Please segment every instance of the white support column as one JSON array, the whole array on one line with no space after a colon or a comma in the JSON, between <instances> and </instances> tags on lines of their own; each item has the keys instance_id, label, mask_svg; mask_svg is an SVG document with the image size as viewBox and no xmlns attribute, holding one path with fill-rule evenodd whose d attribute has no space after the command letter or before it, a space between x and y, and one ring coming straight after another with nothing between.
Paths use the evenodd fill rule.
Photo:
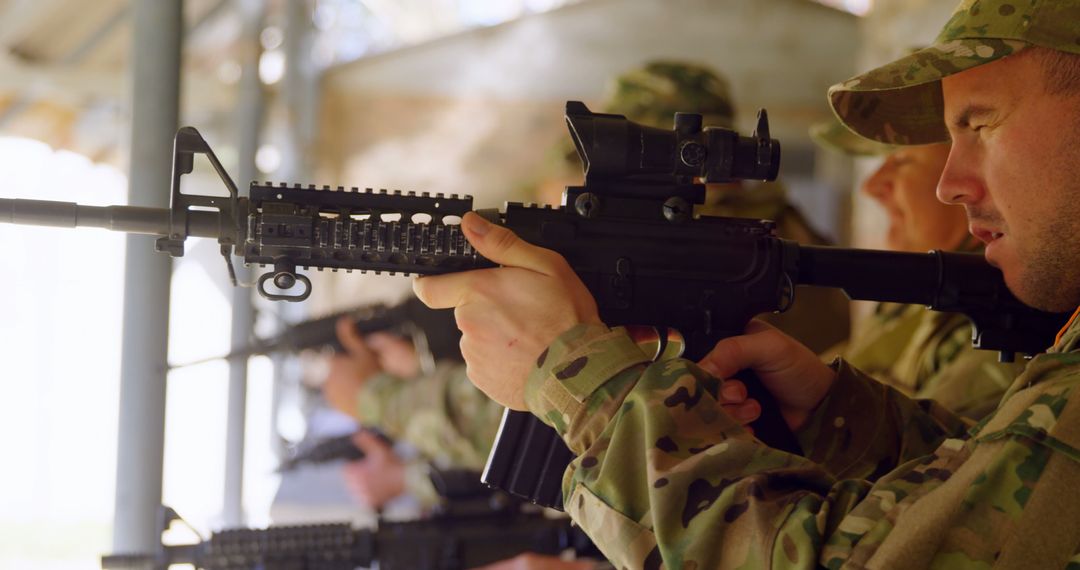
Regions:
<instances>
[{"instance_id":1,"label":"white support column","mask_svg":"<svg viewBox=\"0 0 1080 570\"><path fill-rule=\"evenodd\" d=\"M153 236L128 235L125 273L120 407L113 549L115 553L153 553L159 543L158 510L161 503L166 390L166 372L171 266L172 260L166 255L155 252ZM183 10L183 0L135 0L133 4L134 30L132 46L133 110L129 180L129 205L168 208L173 137L178 126Z\"/></svg>"},{"instance_id":2,"label":"white support column","mask_svg":"<svg viewBox=\"0 0 1080 570\"><path fill-rule=\"evenodd\" d=\"M314 31L311 14L312 4L306 0L297 0L283 4L283 49L286 61L281 93L287 123L282 143L282 166L277 176L280 181L290 183L303 183L312 180L311 158L318 122L318 102L321 70L317 69L312 56ZM283 392L291 386L296 386L302 370L296 359L286 354L275 354L272 358L274 374L273 411L273 432L275 449L284 452L277 429ZM279 303L274 308L279 322L294 322L307 316L303 304Z\"/></svg>"},{"instance_id":3,"label":"white support column","mask_svg":"<svg viewBox=\"0 0 1080 570\"><path fill-rule=\"evenodd\" d=\"M265 18L265 0L244 0L238 3L243 29L241 36L242 72L235 114L238 156L237 182L241 195L245 194L250 182L256 178L255 156L259 146L265 103L263 86L259 76L259 60L262 52L260 37ZM226 527L242 526L245 521L243 509L243 486L248 367L248 359L234 359L229 362L229 368L223 521ZM236 351L249 345L252 338L255 315L249 288L237 287L232 290L232 321L231 350ZM242 267L237 267L238 280L249 281L249 272Z\"/></svg>"}]
</instances>

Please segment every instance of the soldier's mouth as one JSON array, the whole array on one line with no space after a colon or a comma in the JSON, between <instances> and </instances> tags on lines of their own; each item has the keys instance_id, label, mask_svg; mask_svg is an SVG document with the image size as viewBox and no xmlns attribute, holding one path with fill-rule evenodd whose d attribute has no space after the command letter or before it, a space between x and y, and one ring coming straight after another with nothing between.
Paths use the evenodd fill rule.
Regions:
<instances>
[{"instance_id":1,"label":"soldier's mouth","mask_svg":"<svg viewBox=\"0 0 1080 570\"><path fill-rule=\"evenodd\" d=\"M975 226L970 226L970 233L975 237L987 245L1001 238L1005 235L1003 232L998 232Z\"/></svg>"}]
</instances>

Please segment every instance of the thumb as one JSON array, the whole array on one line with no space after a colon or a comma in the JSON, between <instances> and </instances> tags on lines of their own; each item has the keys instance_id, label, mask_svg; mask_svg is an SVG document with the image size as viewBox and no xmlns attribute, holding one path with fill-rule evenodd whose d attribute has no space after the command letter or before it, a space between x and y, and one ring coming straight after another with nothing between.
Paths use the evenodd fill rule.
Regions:
<instances>
[{"instance_id":1,"label":"thumb","mask_svg":"<svg viewBox=\"0 0 1080 570\"><path fill-rule=\"evenodd\" d=\"M743 369L758 369L774 363L777 350L782 350L776 341L773 327L759 320L751 320L747 327L744 335L726 338L719 341L709 353L698 363L700 367L717 378L724 379L730 378Z\"/></svg>"},{"instance_id":2,"label":"thumb","mask_svg":"<svg viewBox=\"0 0 1080 570\"><path fill-rule=\"evenodd\" d=\"M547 275L553 275L557 270L557 254L549 250L527 243L507 228L490 222L474 212L469 212L462 219L461 226L464 233L470 243L480 255L500 265L524 268Z\"/></svg>"}]
</instances>

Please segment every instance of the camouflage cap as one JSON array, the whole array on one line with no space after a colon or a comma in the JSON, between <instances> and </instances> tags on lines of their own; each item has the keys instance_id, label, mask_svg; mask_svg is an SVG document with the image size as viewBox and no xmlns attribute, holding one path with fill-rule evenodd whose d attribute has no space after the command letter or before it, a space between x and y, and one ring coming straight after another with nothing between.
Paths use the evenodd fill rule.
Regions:
<instances>
[{"instance_id":1,"label":"camouflage cap","mask_svg":"<svg viewBox=\"0 0 1080 570\"><path fill-rule=\"evenodd\" d=\"M705 66L686 62L657 60L621 74L612 80L607 98L602 106L603 112L623 115L629 120L651 127L672 129L675 112L692 112L703 114L703 126L733 128L735 112L728 83L721 75ZM581 162L570 138L562 137L549 153L553 165L573 166L580 171Z\"/></svg>"},{"instance_id":2,"label":"camouflage cap","mask_svg":"<svg viewBox=\"0 0 1080 570\"><path fill-rule=\"evenodd\" d=\"M732 128L735 113L728 82L716 72L703 65L674 61L652 61L639 68L623 73L614 79L609 96L603 107L605 112L625 115L628 119L648 126L671 129L675 112L691 112L703 114L703 125Z\"/></svg>"},{"instance_id":3,"label":"camouflage cap","mask_svg":"<svg viewBox=\"0 0 1080 570\"><path fill-rule=\"evenodd\" d=\"M1071 53L1080 53L1080 0L964 0L931 46L830 88L828 96L835 114L851 130L867 138L893 144L928 144L948 141L949 137L943 121L944 107L940 79L1003 58L1031 46L1040 46Z\"/></svg>"},{"instance_id":4,"label":"camouflage cap","mask_svg":"<svg viewBox=\"0 0 1080 570\"><path fill-rule=\"evenodd\" d=\"M813 125L809 132L810 136L819 146L853 156L880 156L888 154L896 150L896 146L875 141L865 138L853 132L837 120L832 120Z\"/></svg>"}]
</instances>

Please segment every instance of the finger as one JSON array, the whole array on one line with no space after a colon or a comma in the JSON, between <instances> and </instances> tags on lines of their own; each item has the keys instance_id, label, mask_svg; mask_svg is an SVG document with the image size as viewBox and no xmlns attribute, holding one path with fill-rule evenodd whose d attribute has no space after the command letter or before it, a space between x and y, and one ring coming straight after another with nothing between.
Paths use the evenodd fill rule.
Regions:
<instances>
[{"instance_id":1,"label":"finger","mask_svg":"<svg viewBox=\"0 0 1080 570\"><path fill-rule=\"evenodd\" d=\"M418 299L431 309L445 309L457 307L464 302L464 298L469 289L477 271L469 271L435 276L413 279L413 290Z\"/></svg>"},{"instance_id":2,"label":"finger","mask_svg":"<svg viewBox=\"0 0 1080 570\"><path fill-rule=\"evenodd\" d=\"M756 421L761 416L761 405L755 400L748 400L738 404L733 404L723 405L723 409L731 416L741 423L746 424Z\"/></svg>"},{"instance_id":3,"label":"finger","mask_svg":"<svg viewBox=\"0 0 1080 570\"><path fill-rule=\"evenodd\" d=\"M718 342L714 347L698 364L701 368L718 378L731 378L740 370L754 368L775 359L777 348L775 342L767 342L770 340L783 341L779 338L770 339L776 329L765 323L757 320L753 320L748 324L745 335L726 338Z\"/></svg>"},{"instance_id":4,"label":"finger","mask_svg":"<svg viewBox=\"0 0 1080 570\"><path fill-rule=\"evenodd\" d=\"M747 397L747 390L744 383L739 380L735 379L730 379L724 381L720 391L721 399L721 403L726 404L736 404L745 401Z\"/></svg>"},{"instance_id":5,"label":"finger","mask_svg":"<svg viewBox=\"0 0 1080 570\"><path fill-rule=\"evenodd\" d=\"M336 321L335 326L338 339L345 351L352 355L365 355L370 353L370 350L364 341L363 337L357 332L353 319L347 316L343 316Z\"/></svg>"},{"instance_id":6,"label":"finger","mask_svg":"<svg viewBox=\"0 0 1080 570\"><path fill-rule=\"evenodd\" d=\"M748 335L760 333L772 330L777 330L773 326L762 320L758 319L751 319L747 324L744 334Z\"/></svg>"},{"instance_id":7,"label":"finger","mask_svg":"<svg viewBox=\"0 0 1080 570\"><path fill-rule=\"evenodd\" d=\"M466 237L480 255L500 265L518 267L535 271L547 275L556 275L560 272L558 256L549 250L535 246L521 239L512 231L504 227L490 222L475 213L470 212L463 217L461 226Z\"/></svg>"}]
</instances>

